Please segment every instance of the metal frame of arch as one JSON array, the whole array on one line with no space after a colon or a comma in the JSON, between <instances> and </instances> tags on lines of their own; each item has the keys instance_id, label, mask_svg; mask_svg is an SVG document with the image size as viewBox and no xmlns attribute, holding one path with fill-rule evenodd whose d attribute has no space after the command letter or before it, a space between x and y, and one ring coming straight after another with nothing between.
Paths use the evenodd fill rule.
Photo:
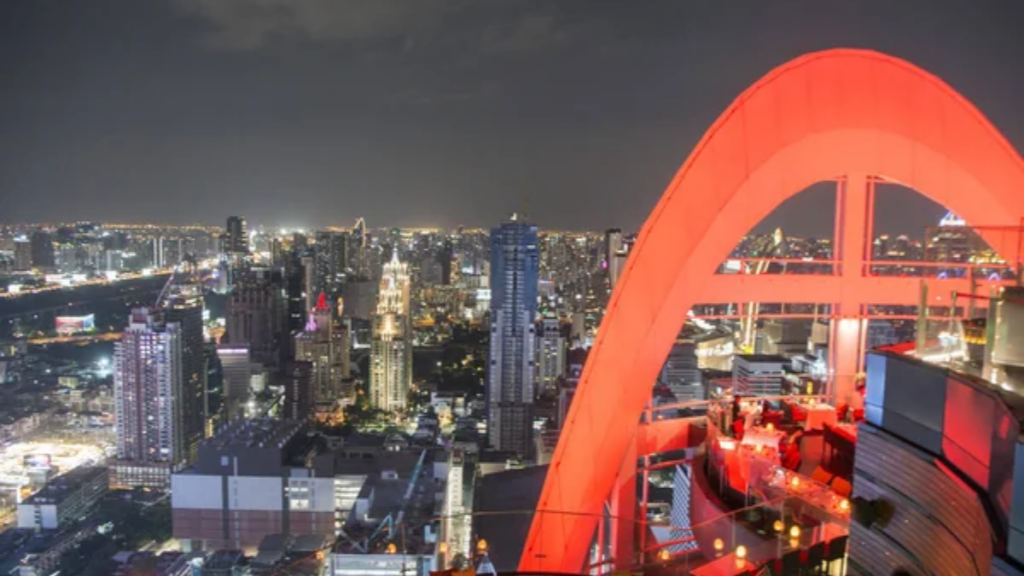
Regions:
<instances>
[{"instance_id":1,"label":"metal frame of arch","mask_svg":"<svg viewBox=\"0 0 1024 576\"><path fill-rule=\"evenodd\" d=\"M783 201L818 181L839 179L860 186L874 175L906 185L956 212L969 223L1019 228L1024 211L1024 161L1003 136L971 103L938 78L902 60L872 51L837 49L805 55L776 68L740 95L709 129L679 171L645 223L608 306L552 460L520 562L520 570L578 572L584 564L603 505L612 490L623 458L633 453L639 417L650 397L651 387L690 308L721 283L711 282L715 270L741 238ZM843 275L835 286L835 302L854 319L870 298L884 292L869 275ZM805 293L815 279L796 276L772 279L777 292ZM981 232L997 252L1019 254L1019 238ZM852 238L866 230L847 229L836 236ZM863 199L859 189L851 188L853 201ZM845 265L853 251L839 250Z\"/></svg>"}]
</instances>

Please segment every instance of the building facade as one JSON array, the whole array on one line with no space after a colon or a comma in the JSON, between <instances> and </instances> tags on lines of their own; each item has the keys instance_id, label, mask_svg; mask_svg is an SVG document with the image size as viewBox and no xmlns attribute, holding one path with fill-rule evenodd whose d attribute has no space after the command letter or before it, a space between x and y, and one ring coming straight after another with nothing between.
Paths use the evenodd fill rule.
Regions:
<instances>
[{"instance_id":1,"label":"building facade","mask_svg":"<svg viewBox=\"0 0 1024 576\"><path fill-rule=\"evenodd\" d=\"M535 322L537 314L537 299L539 264L536 226L522 222L515 215L510 221L491 230L491 327L487 382L488 430L489 444L496 450L517 452L527 456L532 448L532 412L536 377L535 356Z\"/></svg>"},{"instance_id":2,"label":"building facade","mask_svg":"<svg viewBox=\"0 0 1024 576\"><path fill-rule=\"evenodd\" d=\"M554 391L559 378L564 376L566 365L566 340L561 334L560 322L557 318L546 317L541 320L539 335L537 339L537 358L536 362L537 372L537 383L540 390Z\"/></svg>"},{"instance_id":3,"label":"building facade","mask_svg":"<svg viewBox=\"0 0 1024 576\"><path fill-rule=\"evenodd\" d=\"M194 466L173 475L171 496L173 535L188 548L210 550L227 548L253 550L267 534L300 534L333 535L335 530L335 482L330 458L321 466L303 457L311 452L303 423L285 420L236 420L200 446L198 458Z\"/></svg>"},{"instance_id":4,"label":"building facade","mask_svg":"<svg viewBox=\"0 0 1024 576\"><path fill-rule=\"evenodd\" d=\"M412 379L412 339L410 305L410 280L407 265L399 260L397 250L393 250L391 261L384 266L376 311L372 319L372 337L370 363L370 381L371 399L374 406L384 410L400 410L405 408Z\"/></svg>"},{"instance_id":5,"label":"building facade","mask_svg":"<svg viewBox=\"0 0 1024 576\"><path fill-rule=\"evenodd\" d=\"M19 504L17 508L17 516L18 528L41 530L53 530L66 527L86 517L101 498L109 491L109 476L107 467L81 467L54 478L38 492Z\"/></svg>"},{"instance_id":6,"label":"building facade","mask_svg":"<svg viewBox=\"0 0 1024 576\"><path fill-rule=\"evenodd\" d=\"M186 459L191 460L196 457L199 440L203 439L206 416L207 370L204 346L203 323L203 300L201 288L195 285L172 286L163 304L164 319L168 323L174 323L180 325L182 387L180 396L176 400L180 405L181 424L176 431L176 442L180 443Z\"/></svg>"},{"instance_id":7,"label":"building facade","mask_svg":"<svg viewBox=\"0 0 1024 576\"><path fill-rule=\"evenodd\" d=\"M227 218L223 250L226 253L234 255L244 255L249 253L249 237L245 218L238 216L232 216Z\"/></svg>"},{"instance_id":8,"label":"building facade","mask_svg":"<svg viewBox=\"0 0 1024 576\"><path fill-rule=\"evenodd\" d=\"M159 311L146 308L132 309L129 326L115 345L114 358L114 382L117 461L113 469L111 483L116 486L135 486L166 487L169 471L187 461L187 454L180 440L183 417L181 398L183 389L182 332L180 323L165 323Z\"/></svg>"},{"instance_id":9,"label":"building facade","mask_svg":"<svg viewBox=\"0 0 1024 576\"><path fill-rule=\"evenodd\" d=\"M228 300L226 324L226 333L227 343L234 345L248 345L252 360L268 368L275 368L280 365L282 346L286 342L283 329L286 318L286 304L284 296L284 284L282 274L278 271L262 269L257 270L240 282L236 284Z\"/></svg>"}]
</instances>

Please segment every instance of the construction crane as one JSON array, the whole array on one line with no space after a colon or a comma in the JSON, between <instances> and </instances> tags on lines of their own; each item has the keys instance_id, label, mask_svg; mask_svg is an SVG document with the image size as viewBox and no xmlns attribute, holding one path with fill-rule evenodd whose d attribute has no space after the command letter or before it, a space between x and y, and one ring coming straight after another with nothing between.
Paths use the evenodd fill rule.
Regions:
<instances>
[{"instance_id":1,"label":"construction crane","mask_svg":"<svg viewBox=\"0 0 1024 576\"><path fill-rule=\"evenodd\" d=\"M784 236L781 228L776 228L772 234L762 239L756 246L754 254L761 258L754 260L748 260L743 270L745 274L762 274L767 272L772 261L784 247ZM748 302L741 305L742 311L739 349L746 354L753 353L756 333L756 327L760 304L756 302Z\"/></svg>"}]
</instances>

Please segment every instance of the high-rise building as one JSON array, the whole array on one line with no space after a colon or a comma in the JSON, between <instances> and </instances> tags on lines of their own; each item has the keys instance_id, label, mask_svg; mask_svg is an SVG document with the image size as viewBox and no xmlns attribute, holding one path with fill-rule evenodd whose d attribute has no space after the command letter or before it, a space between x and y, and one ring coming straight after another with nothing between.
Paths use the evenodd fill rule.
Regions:
<instances>
[{"instance_id":1,"label":"high-rise building","mask_svg":"<svg viewBox=\"0 0 1024 576\"><path fill-rule=\"evenodd\" d=\"M248 345L253 361L258 362L269 368L275 368L280 365L282 346L284 342L283 329L286 314L282 273L278 270L253 270L251 275L236 285L229 298L227 307L226 330L227 343L235 345Z\"/></svg>"},{"instance_id":2,"label":"high-rise building","mask_svg":"<svg viewBox=\"0 0 1024 576\"><path fill-rule=\"evenodd\" d=\"M341 286L348 263L347 255L348 249L348 235L342 232L322 231L317 233L315 251L315 280L314 289L315 293L325 293L333 297L337 296L340 292Z\"/></svg>"},{"instance_id":3,"label":"high-rise building","mask_svg":"<svg viewBox=\"0 0 1024 576\"><path fill-rule=\"evenodd\" d=\"M620 229L608 229L605 234L605 241L604 260L607 271L609 284L609 289L613 289L615 286L624 269L630 243L624 237Z\"/></svg>"},{"instance_id":4,"label":"high-rise building","mask_svg":"<svg viewBox=\"0 0 1024 576\"><path fill-rule=\"evenodd\" d=\"M491 331L487 381L488 437L490 445L497 450L512 451L527 456L532 448L532 412L536 374L534 357L539 265L536 226L519 221L514 214L510 221L491 230Z\"/></svg>"},{"instance_id":5,"label":"high-rise building","mask_svg":"<svg viewBox=\"0 0 1024 576\"><path fill-rule=\"evenodd\" d=\"M663 366L660 377L660 382L668 387L678 400L703 400L705 396L701 373L698 363L696 342L688 338L677 338Z\"/></svg>"},{"instance_id":6,"label":"high-rise building","mask_svg":"<svg viewBox=\"0 0 1024 576\"><path fill-rule=\"evenodd\" d=\"M438 261L440 265L440 284L445 285L451 285L452 281L452 271L454 254L453 253L453 245L450 238L445 238L442 243L437 255Z\"/></svg>"},{"instance_id":7,"label":"high-rise building","mask_svg":"<svg viewBox=\"0 0 1024 576\"><path fill-rule=\"evenodd\" d=\"M217 347L217 354L221 367L222 386L221 391L226 419L233 419L242 415L244 406L251 396L250 383L252 369L249 349L247 345L230 345L226 344Z\"/></svg>"},{"instance_id":8,"label":"high-rise building","mask_svg":"<svg viewBox=\"0 0 1024 576\"><path fill-rule=\"evenodd\" d=\"M53 269L56 265L56 258L54 244L52 235L46 232L41 231L37 231L32 234L30 239L31 247L32 265L37 268L46 269Z\"/></svg>"},{"instance_id":9,"label":"high-rise building","mask_svg":"<svg viewBox=\"0 0 1024 576\"><path fill-rule=\"evenodd\" d=\"M410 310L410 283L407 263L400 262L397 249L392 252L392 260L384 266L380 284L377 308L372 320L372 338L370 364L370 388L373 405L384 410L397 410L405 408L412 378L412 340Z\"/></svg>"},{"instance_id":10,"label":"high-rise building","mask_svg":"<svg viewBox=\"0 0 1024 576\"><path fill-rule=\"evenodd\" d=\"M32 267L32 245L28 238L24 236L20 236L14 239L14 271L29 271Z\"/></svg>"},{"instance_id":11,"label":"high-rise building","mask_svg":"<svg viewBox=\"0 0 1024 576\"><path fill-rule=\"evenodd\" d=\"M343 390L343 384L349 376L350 369L349 358L349 338L344 323L340 327L335 326L333 312L327 304L325 295L321 292L316 306L310 313L305 329L295 336L295 360L312 363L313 375L314 401L320 405L330 405L336 402L350 400L351 390Z\"/></svg>"},{"instance_id":12,"label":"high-rise building","mask_svg":"<svg viewBox=\"0 0 1024 576\"><path fill-rule=\"evenodd\" d=\"M315 413L315 396L313 372L315 363L297 361L289 363L286 371L283 416L287 419L304 421L312 419Z\"/></svg>"},{"instance_id":13,"label":"high-rise building","mask_svg":"<svg viewBox=\"0 0 1024 576\"><path fill-rule=\"evenodd\" d=\"M302 331L305 325L308 311L305 288L305 273L301 257L293 251L282 255L282 262L285 285L286 309L286 326L288 335L296 335ZM290 350L290 355L294 357L294 350Z\"/></svg>"},{"instance_id":14,"label":"high-rise building","mask_svg":"<svg viewBox=\"0 0 1024 576\"><path fill-rule=\"evenodd\" d=\"M227 218L224 242L223 251L230 254L239 255L244 255L249 253L249 241L248 232L245 219L239 216L231 216Z\"/></svg>"},{"instance_id":15,"label":"high-rise building","mask_svg":"<svg viewBox=\"0 0 1024 576\"><path fill-rule=\"evenodd\" d=\"M183 421L182 403L177 401L182 395L182 335L180 323L165 323L158 311L145 308L132 309L128 328L123 332L121 341L115 344L114 361L114 379L117 455L111 481L114 486L144 486L162 488L167 486L170 472L187 461L187 455L181 441Z\"/></svg>"},{"instance_id":16,"label":"high-rise building","mask_svg":"<svg viewBox=\"0 0 1024 576\"><path fill-rule=\"evenodd\" d=\"M206 398L206 376L207 372L204 346L203 325L203 297L199 286L193 284L170 287L170 293L164 301L164 318L167 323L174 323L180 325L182 387L181 394L174 400L180 404L181 423L176 432L185 457L190 461L195 458L198 443L202 439L204 430Z\"/></svg>"},{"instance_id":17,"label":"high-rise building","mask_svg":"<svg viewBox=\"0 0 1024 576\"><path fill-rule=\"evenodd\" d=\"M557 380L564 375L566 364L566 340L561 334L560 323L557 318L546 317L541 320L539 336L537 340L537 382L541 390L555 391Z\"/></svg>"}]
</instances>

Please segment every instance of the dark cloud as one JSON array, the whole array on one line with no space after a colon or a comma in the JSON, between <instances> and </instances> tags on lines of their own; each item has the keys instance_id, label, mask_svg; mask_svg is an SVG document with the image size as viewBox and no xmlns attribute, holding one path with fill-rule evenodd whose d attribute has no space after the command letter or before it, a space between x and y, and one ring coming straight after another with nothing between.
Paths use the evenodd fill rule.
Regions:
<instances>
[{"instance_id":1,"label":"dark cloud","mask_svg":"<svg viewBox=\"0 0 1024 576\"><path fill-rule=\"evenodd\" d=\"M1024 50L1024 4L1018 0L964 2L957 0L731 0L727 1L517 0L182 0L57 2L2 0L0 8L0 220L90 219L219 222L228 213L245 213L251 220L288 225L344 224L365 215L372 224L490 224L510 211L527 209L541 225L573 228L638 227L700 136L735 96L774 66L806 52L839 46L868 47L903 57L939 75L977 104L1019 149L1024 143L1024 75L1018 61ZM827 190L787 204L771 221L807 234L831 231ZM942 211L906 194L881 203L879 230L918 232Z\"/></svg>"}]
</instances>

